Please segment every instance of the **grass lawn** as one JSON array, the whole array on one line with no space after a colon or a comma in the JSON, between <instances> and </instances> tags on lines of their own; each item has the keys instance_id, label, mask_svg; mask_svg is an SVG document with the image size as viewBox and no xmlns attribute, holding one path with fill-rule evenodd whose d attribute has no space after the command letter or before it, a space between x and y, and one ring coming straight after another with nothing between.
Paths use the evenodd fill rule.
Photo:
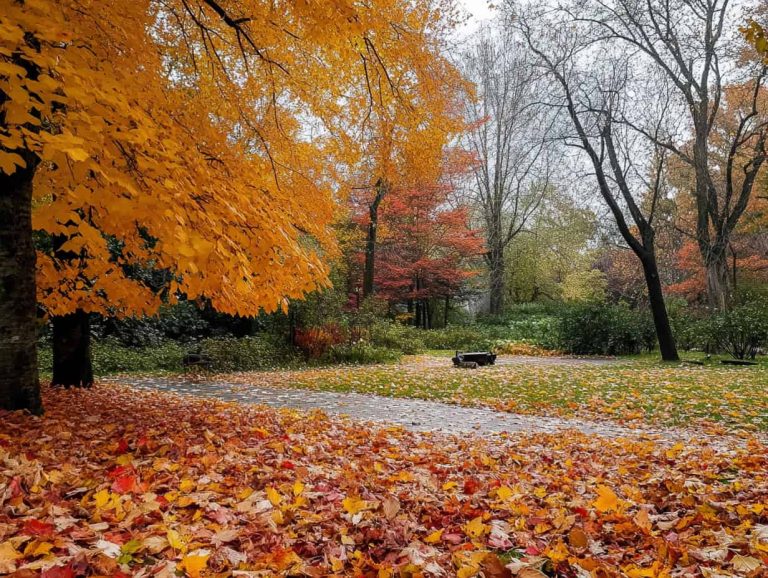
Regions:
<instances>
[{"instance_id":1,"label":"grass lawn","mask_svg":"<svg viewBox=\"0 0 768 578\"><path fill-rule=\"evenodd\" d=\"M752 367L728 367L713 360L703 366L675 363L660 363L655 356L623 358L610 365L556 365L532 362L465 370L452 368L445 351L438 355L410 356L400 364L232 374L226 378L244 384L283 386L342 392L350 391L398 397L408 397L437 400L466 405L481 405L518 413L616 421L629 424L656 426L703 426L711 430L745 431L768 430L768 364L764 362Z\"/></svg>"}]
</instances>

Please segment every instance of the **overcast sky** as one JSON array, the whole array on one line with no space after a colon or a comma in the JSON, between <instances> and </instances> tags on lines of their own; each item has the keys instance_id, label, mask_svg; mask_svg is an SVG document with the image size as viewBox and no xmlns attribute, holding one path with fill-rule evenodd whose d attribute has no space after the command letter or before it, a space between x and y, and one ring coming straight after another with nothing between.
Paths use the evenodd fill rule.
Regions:
<instances>
[{"instance_id":1,"label":"overcast sky","mask_svg":"<svg viewBox=\"0 0 768 578\"><path fill-rule=\"evenodd\" d=\"M471 30L477 28L480 23L485 20L491 19L496 11L488 8L489 0L458 0L458 4L464 8L471 16L465 27L466 29ZM497 0L497 5L501 0Z\"/></svg>"}]
</instances>

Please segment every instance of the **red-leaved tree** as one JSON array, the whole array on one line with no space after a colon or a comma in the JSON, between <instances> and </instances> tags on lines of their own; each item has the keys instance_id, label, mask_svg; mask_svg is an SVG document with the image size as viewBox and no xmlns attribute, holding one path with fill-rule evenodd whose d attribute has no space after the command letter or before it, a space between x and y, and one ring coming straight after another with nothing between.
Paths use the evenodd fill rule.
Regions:
<instances>
[{"instance_id":1,"label":"red-leaved tree","mask_svg":"<svg viewBox=\"0 0 768 578\"><path fill-rule=\"evenodd\" d=\"M451 299L461 292L467 279L474 275L473 265L484 250L484 243L479 232L470 228L468 207L451 204L453 188L449 183L451 179L444 173L443 182L415 186L393 190L381 207L381 228L380 257L375 276L378 295L393 304L405 304L413 315L415 325L425 328L432 328L436 315L435 306L438 301L444 304L444 317Z\"/></svg>"}]
</instances>

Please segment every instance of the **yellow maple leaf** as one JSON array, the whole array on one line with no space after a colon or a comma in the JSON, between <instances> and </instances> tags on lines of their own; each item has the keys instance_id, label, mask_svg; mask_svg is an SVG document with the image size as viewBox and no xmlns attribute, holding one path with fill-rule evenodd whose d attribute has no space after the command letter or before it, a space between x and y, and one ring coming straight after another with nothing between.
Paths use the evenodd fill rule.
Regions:
<instances>
[{"instance_id":1,"label":"yellow maple leaf","mask_svg":"<svg viewBox=\"0 0 768 578\"><path fill-rule=\"evenodd\" d=\"M502 501L505 501L510 498L513 494L512 489L507 486L500 486L496 491L497 498Z\"/></svg>"},{"instance_id":2,"label":"yellow maple leaf","mask_svg":"<svg viewBox=\"0 0 768 578\"><path fill-rule=\"evenodd\" d=\"M278 507L282 501L282 497L277 490L272 487L268 486L265 490L267 497L270 502L274 507Z\"/></svg>"},{"instance_id":3,"label":"yellow maple leaf","mask_svg":"<svg viewBox=\"0 0 768 578\"><path fill-rule=\"evenodd\" d=\"M442 535L445 529L440 529L431 533L423 539L425 543L432 544L439 542L442 538Z\"/></svg>"},{"instance_id":4,"label":"yellow maple leaf","mask_svg":"<svg viewBox=\"0 0 768 578\"><path fill-rule=\"evenodd\" d=\"M201 571L206 568L209 555L205 554L206 555L189 555L184 557L181 562L180 566L190 578L200 578Z\"/></svg>"},{"instance_id":5,"label":"yellow maple leaf","mask_svg":"<svg viewBox=\"0 0 768 578\"><path fill-rule=\"evenodd\" d=\"M466 524L461 527L467 536L473 539L476 539L481 537L490 531L490 527L483 523L482 516L478 516Z\"/></svg>"},{"instance_id":6,"label":"yellow maple leaf","mask_svg":"<svg viewBox=\"0 0 768 578\"><path fill-rule=\"evenodd\" d=\"M593 502L593 506L600 512L609 512L618 508L618 496L608 487L604 485L599 485L597 488L598 498Z\"/></svg>"},{"instance_id":7,"label":"yellow maple leaf","mask_svg":"<svg viewBox=\"0 0 768 578\"><path fill-rule=\"evenodd\" d=\"M177 530L169 529L166 536L169 544L171 547L178 551L182 551L182 552L186 550L186 542Z\"/></svg>"},{"instance_id":8,"label":"yellow maple leaf","mask_svg":"<svg viewBox=\"0 0 768 578\"><path fill-rule=\"evenodd\" d=\"M359 512L368 508L369 506L368 502L357 497L353 496L349 496L342 501L342 506L346 512L353 515Z\"/></svg>"},{"instance_id":9,"label":"yellow maple leaf","mask_svg":"<svg viewBox=\"0 0 768 578\"><path fill-rule=\"evenodd\" d=\"M294 482L293 489L293 493L295 497L297 497L303 493L305 487L303 483L298 480Z\"/></svg>"}]
</instances>

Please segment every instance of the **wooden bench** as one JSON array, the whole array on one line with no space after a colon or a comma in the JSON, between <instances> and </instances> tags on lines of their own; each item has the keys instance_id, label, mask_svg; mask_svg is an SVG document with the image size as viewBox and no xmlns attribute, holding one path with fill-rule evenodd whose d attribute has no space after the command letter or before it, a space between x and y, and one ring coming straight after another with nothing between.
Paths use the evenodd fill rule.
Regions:
<instances>
[{"instance_id":1,"label":"wooden bench","mask_svg":"<svg viewBox=\"0 0 768 578\"><path fill-rule=\"evenodd\" d=\"M481 352L461 352L457 351L455 357L452 358L454 366L466 368L475 368L479 366L494 365L497 355L487 351Z\"/></svg>"}]
</instances>

